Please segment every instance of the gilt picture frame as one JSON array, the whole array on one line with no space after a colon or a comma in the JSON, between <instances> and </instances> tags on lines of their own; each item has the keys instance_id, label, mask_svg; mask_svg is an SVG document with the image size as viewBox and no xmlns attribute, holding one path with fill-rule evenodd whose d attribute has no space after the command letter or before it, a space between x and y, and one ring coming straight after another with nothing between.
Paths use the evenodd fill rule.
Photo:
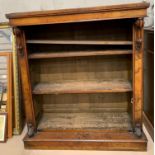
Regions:
<instances>
[{"instance_id":1,"label":"gilt picture frame","mask_svg":"<svg viewBox=\"0 0 155 155\"><path fill-rule=\"evenodd\" d=\"M7 88L6 86L7 92L7 99L6 110L8 122L7 127L8 128L7 131L7 137L10 138L12 137L13 120L13 111L12 113L13 107L13 96L12 98L13 94L13 81L12 70L13 72L12 65L12 52L8 51L6 52L0 52L0 58L5 57L6 59L6 64L3 64L3 62L1 62L1 65L3 68L2 64L5 65L6 65L7 73Z\"/></svg>"},{"instance_id":2,"label":"gilt picture frame","mask_svg":"<svg viewBox=\"0 0 155 155\"><path fill-rule=\"evenodd\" d=\"M0 113L0 142L6 142L6 135L7 131L6 133L7 129L7 113Z\"/></svg>"}]
</instances>

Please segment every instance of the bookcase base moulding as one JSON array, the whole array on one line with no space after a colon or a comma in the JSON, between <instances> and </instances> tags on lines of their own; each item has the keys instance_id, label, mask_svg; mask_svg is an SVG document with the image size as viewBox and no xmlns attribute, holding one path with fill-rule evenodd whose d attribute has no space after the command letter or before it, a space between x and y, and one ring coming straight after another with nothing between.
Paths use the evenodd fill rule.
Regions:
<instances>
[{"instance_id":1,"label":"bookcase base moulding","mask_svg":"<svg viewBox=\"0 0 155 155\"><path fill-rule=\"evenodd\" d=\"M25 148L30 149L91 150L120 150L145 151L147 147L147 140L143 132L142 127L143 95L143 27L144 23L142 18L146 16L146 10L149 5L149 3L139 3L99 7L50 11L33 12L23 13L15 13L6 15L9 20L17 39L16 44L18 55L22 86L28 132L24 139Z\"/></svg>"}]
</instances>

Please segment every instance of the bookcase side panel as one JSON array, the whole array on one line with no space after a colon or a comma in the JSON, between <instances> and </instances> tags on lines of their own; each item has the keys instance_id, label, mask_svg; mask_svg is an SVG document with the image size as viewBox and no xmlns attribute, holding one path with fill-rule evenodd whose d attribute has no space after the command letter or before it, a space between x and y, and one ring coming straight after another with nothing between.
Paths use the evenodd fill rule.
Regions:
<instances>
[{"instance_id":1,"label":"bookcase side panel","mask_svg":"<svg viewBox=\"0 0 155 155\"><path fill-rule=\"evenodd\" d=\"M28 129L30 125L32 130L33 127L33 131L36 127L36 123L35 116L34 106L32 97L31 88L29 73L28 63L27 58L27 53L25 40L25 36L23 31L18 28L14 28L14 32L16 36L17 39L16 46L19 62L20 68L21 80L22 84L23 94L25 109L26 117L26 121L28 125Z\"/></svg>"}]
</instances>

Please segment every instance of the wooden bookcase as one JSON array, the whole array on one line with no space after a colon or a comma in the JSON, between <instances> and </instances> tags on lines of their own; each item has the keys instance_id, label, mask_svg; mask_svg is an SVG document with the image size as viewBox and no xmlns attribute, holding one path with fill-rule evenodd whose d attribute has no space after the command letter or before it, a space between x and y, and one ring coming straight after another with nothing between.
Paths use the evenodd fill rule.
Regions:
<instances>
[{"instance_id":1,"label":"wooden bookcase","mask_svg":"<svg viewBox=\"0 0 155 155\"><path fill-rule=\"evenodd\" d=\"M17 48L19 59L20 70L21 74L27 124L28 128L28 133L24 140L25 147L31 149L64 149L109 150L146 150L147 141L142 129L142 117L143 95L142 75L143 71L143 18L146 14L147 3L137 3L135 4L102 7L50 11L10 14L7 15L14 30L17 40Z\"/></svg>"}]
</instances>

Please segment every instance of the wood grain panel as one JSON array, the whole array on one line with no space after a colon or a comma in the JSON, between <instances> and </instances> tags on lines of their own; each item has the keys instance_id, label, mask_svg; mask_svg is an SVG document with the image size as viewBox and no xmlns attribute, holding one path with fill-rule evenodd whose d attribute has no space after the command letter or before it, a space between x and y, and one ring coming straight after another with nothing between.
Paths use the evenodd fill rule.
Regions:
<instances>
[{"instance_id":1,"label":"wood grain panel","mask_svg":"<svg viewBox=\"0 0 155 155\"><path fill-rule=\"evenodd\" d=\"M88 112L92 112L96 113L101 112L127 112L131 111L130 107L127 106L132 103L130 103L131 97L131 93L115 93L101 94L97 93L99 94L75 94L69 95L71 94L52 95L35 95L34 98L34 100L38 103L36 104L42 106L43 112L52 113L63 113L67 112L69 113Z\"/></svg>"},{"instance_id":2,"label":"wood grain panel","mask_svg":"<svg viewBox=\"0 0 155 155\"><path fill-rule=\"evenodd\" d=\"M33 86L34 85L38 82L47 83L52 82L71 81L69 80L77 81L75 80L81 81L79 80L85 81L98 80L100 81L105 80L120 80L131 81L132 76L131 71L132 66L131 65L131 55L123 55L121 56L107 56L99 57L101 56L95 57L79 58L80 57L75 58L55 59L50 60L50 59L39 60L39 59L35 61L31 61L30 68L31 78Z\"/></svg>"}]
</instances>

